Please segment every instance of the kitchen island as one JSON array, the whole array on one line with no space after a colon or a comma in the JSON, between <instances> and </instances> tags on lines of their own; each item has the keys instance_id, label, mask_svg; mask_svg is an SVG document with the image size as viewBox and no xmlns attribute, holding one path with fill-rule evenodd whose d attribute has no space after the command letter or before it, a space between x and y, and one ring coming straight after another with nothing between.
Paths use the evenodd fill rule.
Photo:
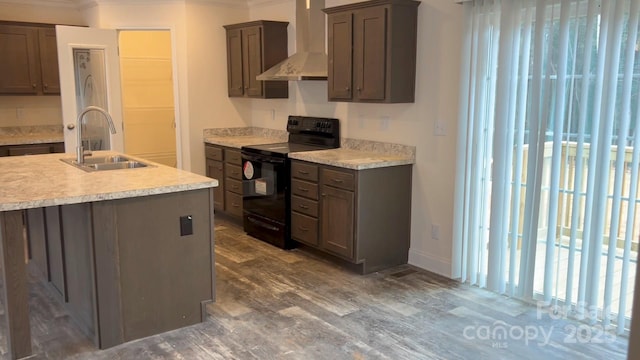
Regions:
<instances>
[{"instance_id":1,"label":"kitchen island","mask_svg":"<svg viewBox=\"0 0 640 360\"><path fill-rule=\"evenodd\" d=\"M88 172L63 162L60 158L73 158L73 154L50 154L30 156L0 158L0 242L1 298L5 309L3 322L0 327L5 334L10 357L16 359L31 355L26 258L34 265L82 330L102 349L128 341L200 322L205 318L204 304L215 300L213 244L213 188L218 185L217 180L135 158L151 165L143 168ZM112 152L94 152L94 157L116 155ZM26 226L29 245L25 251L24 232Z\"/></svg>"}]
</instances>

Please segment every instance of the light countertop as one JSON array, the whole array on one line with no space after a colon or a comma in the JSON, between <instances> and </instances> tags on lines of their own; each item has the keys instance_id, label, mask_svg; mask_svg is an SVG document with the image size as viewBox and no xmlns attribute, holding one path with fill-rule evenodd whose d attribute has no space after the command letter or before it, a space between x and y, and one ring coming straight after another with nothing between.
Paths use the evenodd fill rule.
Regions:
<instances>
[{"instance_id":1,"label":"light countertop","mask_svg":"<svg viewBox=\"0 0 640 360\"><path fill-rule=\"evenodd\" d=\"M141 161L153 165L145 168L125 169L88 172L63 162L60 158L73 158L75 154L52 154L5 157L0 157L0 211L7 211L50 206L126 198L208 188L219 186L217 180L127 155L131 159ZM93 157L119 154L111 151L94 151Z\"/></svg>"},{"instance_id":2,"label":"light countertop","mask_svg":"<svg viewBox=\"0 0 640 360\"><path fill-rule=\"evenodd\" d=\"M404 165L413 164L416 160L411 156L404 154L383 153L357 150L343 148L333 149L290 153L289 158L327 165L358 170Z\"/></svg>"},{"instance_id":3,"label":"light countertop","mask_svg":"<svg viewBox=\"0 0 640 360\"><path fill-rule=\"evenodd\" d=\"M220 136L213 135L211 136L204 136L204 142L206 143L223 146L240 149L243 146L255 145L264 144L270 144L275 143L286 142L286 139L284 140L277 138L267 137L256 135L246 135L228 136L224 135Z\"/></svg>"}]
</instances>

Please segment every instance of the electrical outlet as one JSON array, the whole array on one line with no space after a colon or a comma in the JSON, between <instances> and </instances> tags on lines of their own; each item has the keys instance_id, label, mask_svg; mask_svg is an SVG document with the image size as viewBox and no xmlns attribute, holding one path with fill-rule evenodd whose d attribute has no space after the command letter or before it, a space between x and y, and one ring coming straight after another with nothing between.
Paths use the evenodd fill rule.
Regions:
<instances>
[{"instance_id":1,"label":"electrical outlet","mask_svg":"<svg viewBox=\"0 0 640 360\"><path fill-rule=\"evenodd\" d=\"M446 136L446 123L445 121L441 119L437 119L435 123L434 124L434 135L437 136Z\"/></svg>"},{"instance_id":2,"label":"electrical outlet","mask_svg":"<svg viewBox=\"0 0 640 360\"><path fill-rule=\"evenodd\" d=\"M275 121L275 117L276 113L275 109L271 109L270 112L272 122L273 121Z\"/></svg>"},{"instance_id":3,"label":"electrical outlet","mask_svg":"<svg viewBox=\"0 0 640 360\"><path fill-rule=\"evenodd\" d=\"M387 116L381 116L380 119L380 129L381 131L385 131L389 129L389 124L390 118Z\"/></svg>"},{"instance_id":4,"label":"electrical outlet","mask_svg":"<svg viewBox=\"0 0 640 360\"><path fill-rule=\"evenodd\" d=\"M22 119L24 115L24 108L20 107L19 107L17 108L16 109L16 119L21 120L23 120Z\"/></svg>"},{"instance_id":5,"label":"electrical outlet","mask_svg":"<svg viewBox=\"0 0 640 360\"><path fill-rule=\"evenodd\" d=\"M440 238L440 232L439 225L437 224L432 224L431 233L431 235L432 239L437 240L441 239Z\"/></svg>"}]
</instances>

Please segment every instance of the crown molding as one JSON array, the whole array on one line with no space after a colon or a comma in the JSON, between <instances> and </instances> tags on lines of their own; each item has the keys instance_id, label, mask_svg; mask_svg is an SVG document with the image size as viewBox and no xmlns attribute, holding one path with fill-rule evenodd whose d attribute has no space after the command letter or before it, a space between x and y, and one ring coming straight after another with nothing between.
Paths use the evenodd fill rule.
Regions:
<instances>
[{"instance_id":1,"label":"crown molding","mask_svg":"<svg viewBox=\"0 0 640 360\"><path fill-rule=\"evenodd\" d=\"M260 6L289 3L294 0L0 0L0 5L13 5L42 6L64 8L82 9L99 5L151 5L177 3L197 3L217 5L232 7L247 8L255 6Z\"/></svg>"},{"instance_id":2,"label":"crown molding","mask_svg":"<svg viewBox=\"0 0 640 360\"><path fill-rule=\"evenodd\" d=\"M43 6L47 7L70 8L77 8L76 0L0 0L0 5L9 5L14 6L18 5L27 6Z\"/></svg>"},{"instance_id":3,"label":"crown molding","mask_svg":"<svg viewBox=\"0 0 640 360\"><path fill-rule=\"evenodd\" d=\"M247 0L248 6L250 7L255 6L272 5L286 3L290 3L294 1L295 0Z\"/></svg>"}]
</instances>

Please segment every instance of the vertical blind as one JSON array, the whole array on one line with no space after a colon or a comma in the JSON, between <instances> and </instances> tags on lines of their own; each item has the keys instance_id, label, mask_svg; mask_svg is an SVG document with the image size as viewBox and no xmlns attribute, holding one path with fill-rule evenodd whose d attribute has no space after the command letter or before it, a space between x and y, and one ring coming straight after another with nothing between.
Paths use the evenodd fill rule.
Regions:
<instances>
[{"instance_id":1,"label":"vertical blind","mask_svg":"<svg viewBox=\"0 0 640 360\"><path fill-rule=\"evenodd\" d=\"M640 156L640 42L638 38L640 10L640 0L477 0L464 3L466 22L464 31L455 208L453 275L466 282L515 297L563 306L577 316L617 326L622 333L630 317L640 231L640 219L638 191Z\"/></svg>"}]
</instances>

